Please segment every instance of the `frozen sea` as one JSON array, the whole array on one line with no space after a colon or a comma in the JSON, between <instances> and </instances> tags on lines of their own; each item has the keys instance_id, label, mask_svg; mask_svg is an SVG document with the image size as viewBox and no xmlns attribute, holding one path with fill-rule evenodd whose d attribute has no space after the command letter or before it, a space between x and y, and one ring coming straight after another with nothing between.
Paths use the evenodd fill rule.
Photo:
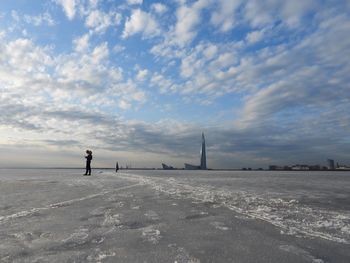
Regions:
<instances>
[{"instance_id":1,"label":"frozen sea","mask_svg":"<svg viewBox=\"0 0 350 263\"><path fill-rule=\"evenodd\" d=\"M0 262L196 262L350 262L350 172L286 172L254 171L159 171L155 170L131 171L93 170L92 177L82 176L83 170L73 169L0 169Z\"/></svg>"}]
</instances>

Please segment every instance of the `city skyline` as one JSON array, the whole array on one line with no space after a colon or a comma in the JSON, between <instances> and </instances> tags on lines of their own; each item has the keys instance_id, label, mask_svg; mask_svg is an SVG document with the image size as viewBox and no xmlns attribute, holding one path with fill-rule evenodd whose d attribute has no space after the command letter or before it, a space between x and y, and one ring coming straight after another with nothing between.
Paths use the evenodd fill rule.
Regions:
<instances>
[{"instance_id":1,"label":"city skyline","mask_svg":"<svg viewBox=\"0 0 350 263\"><path fill-rule=\"evenodd\" d=\"M0 153L0 167L77 167L85 162L83 158L86 149L92 149L94 156L92 166L107 167L115 162L131 164L135 167L159 167L161 162L182 168L183 163L198 163L199 132L204 132L207 140L207 167L215 168L267 167L272 164L322 164L331 158L343 164L350 164L350 117L349 112L350 84L350 37L349 0L323 1L191 0L155 1L131 0L119 1L97 0L51 0L41 1L5 0L0 2Z\"/></svg>"}]
</instances>

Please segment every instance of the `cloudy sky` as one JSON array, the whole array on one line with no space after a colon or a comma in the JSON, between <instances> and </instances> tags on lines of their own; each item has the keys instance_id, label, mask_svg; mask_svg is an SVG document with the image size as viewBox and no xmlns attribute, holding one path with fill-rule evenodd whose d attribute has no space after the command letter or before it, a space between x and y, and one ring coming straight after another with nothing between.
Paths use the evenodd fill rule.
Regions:
<instances>
[{"instance_id":1,"label":"cloudy sky","mask_svg":"<svg viewBox=\"0 0 350 263\"><path fill-rule=\"evenodd\" d=\"M350 166L350 0L307 0L293 1L271 0L172 0L165 1L141 0L54 0L39 1L18 0L0 0L0 167L33 166L79 167L84 164L84 151L88 148L94 151L93 166L113 166L116 161L136 167L160 167L162 162L179 167L185 162L199 163L201 132L205 133L207 141L208 166L214 168L266 167L270 164L325 164L328 157Z\"/></svg>"}]
</instances>

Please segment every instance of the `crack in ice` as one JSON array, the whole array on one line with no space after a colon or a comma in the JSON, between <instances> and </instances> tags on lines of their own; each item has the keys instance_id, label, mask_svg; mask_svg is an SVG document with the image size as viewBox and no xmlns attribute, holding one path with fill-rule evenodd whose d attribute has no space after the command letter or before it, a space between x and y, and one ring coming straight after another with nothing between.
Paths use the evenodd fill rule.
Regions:
<instances>
[{"instance_id":1,"label":"crack in ice","mask_svg":"<svg viewBox=\"0 0 350 263\"><path fill-rule=\"evenodd\" d=\"M109 191L103 191L99 193L93 194L86 196L69 200L55 203L42 207L38 208L32 208L28 210L21 211L13 214L4 216L0 216L0 224L4 223L10 220L25 217L30 216L38 212L52 209L64 207L72 204L78 202L94 198L108 194L121 190L123 190L135 187L141 185L140 183L130 185L126 186L117 188Z\"/></svg>"}]
</instances>

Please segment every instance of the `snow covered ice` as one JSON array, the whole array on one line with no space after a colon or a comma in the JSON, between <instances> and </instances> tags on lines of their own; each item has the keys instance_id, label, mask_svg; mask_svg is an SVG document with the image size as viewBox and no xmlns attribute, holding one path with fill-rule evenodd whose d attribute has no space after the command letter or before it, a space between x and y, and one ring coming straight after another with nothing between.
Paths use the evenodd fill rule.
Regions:
<instances>
[{"instance_id":1,"label":"snow covered ice","mask_svg":"<svg viewBox=\"0 0 350 263\"><path fill-rule=\"evenodd\" d=\"M239 172L195 171L127 171L116 174L110 170L95 170L92 177L83 177L80 170L59 169L55 170L43 169L0 169L0 239L0 262L7 262L350 262L350 173L328 172L280 172L254 171Z\"/></svg>"}]
</instances>

